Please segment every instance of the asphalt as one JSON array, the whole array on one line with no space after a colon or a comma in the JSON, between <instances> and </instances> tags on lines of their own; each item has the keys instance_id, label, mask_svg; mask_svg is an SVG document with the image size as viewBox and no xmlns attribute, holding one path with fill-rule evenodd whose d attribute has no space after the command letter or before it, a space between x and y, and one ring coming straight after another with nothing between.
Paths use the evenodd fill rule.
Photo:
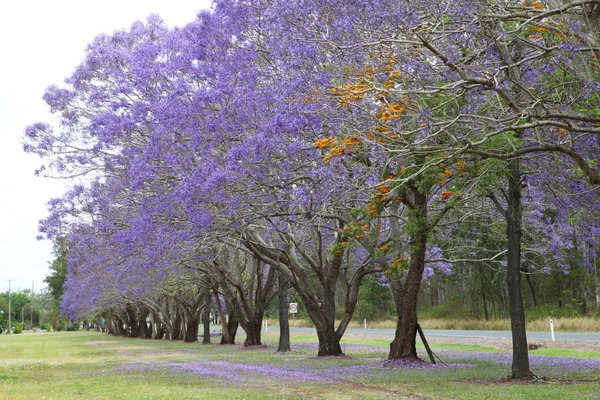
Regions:
<instances>
[{"instance_id":1,"label":"asphalt","mask_svg":"<svg viewBox=\"0 0 600 400\"><path fill-rule=\"evenodd\" d=\"M467 330L424 330L425 336L457 337L470 338L511 338L511 331L489 331ZM561 332L555 331L555 341L600 341L600 333L583 333ZM357 335L363 334L368 335L388 335L393 336L396 330L392 329L378 329L348 328L345 332ZM527 332L527 338L531 340L551 340L551 334L549 330L548 332ZM315 332L314 328L295 328L290 328L290 332ZM268 329L274 331L279 329L276 327Z\"/></svg>"}]
</instances>

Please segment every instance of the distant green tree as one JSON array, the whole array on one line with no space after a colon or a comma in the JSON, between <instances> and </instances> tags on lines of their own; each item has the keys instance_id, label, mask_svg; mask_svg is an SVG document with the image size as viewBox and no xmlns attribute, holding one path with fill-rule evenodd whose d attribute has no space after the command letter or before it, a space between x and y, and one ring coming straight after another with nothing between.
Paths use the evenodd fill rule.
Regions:
<instances>
[{"instance_id":1,"label":"distant green tree","mask_svg":"<svg viewBox=\"0 0 600 400\"><path fill-rule=\"evenodd\" d=\"M67 259L66 259L68 252L65 239L64 238L60 238L55 242L53 251L55 258L50 267L51 273L47 275L44 281L48 286L50 292L56 301L59 302L63 294L63 286L66 279L67 267Z\"/></svg>"},{"instance_id":2,"label":"distant green tree","mask_svg":"<svg viewBox=\"0 0 600 400\"><path fill-rule=\"evenodd\" d=\"M11 317L14 324L18 321L22 321L23 317L23 310L27 304L31 303L31 299L28 292L10 292L11 304ZM9 294L8 292L0 293L0 307L4 312L4 319L8 321L9 309L8 304Z\"/></svg>"}]
</instances>

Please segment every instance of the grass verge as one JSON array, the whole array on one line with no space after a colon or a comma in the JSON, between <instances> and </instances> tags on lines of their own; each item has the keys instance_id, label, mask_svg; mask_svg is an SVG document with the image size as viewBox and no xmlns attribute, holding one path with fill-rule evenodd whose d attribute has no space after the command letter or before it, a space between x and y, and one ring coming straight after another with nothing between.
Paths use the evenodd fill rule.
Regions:
<instances>
[{"instance_id":1,"label":"grass verge","mask_svg":"<svg viewBox=\"0 0 600 400\"><path fill-rule=\"evenodd\" d=\"M341 342L347 357L315 358L317 346L315 335L292 335L292 353L275 353L278 336L264 333L264 347L253 348L120 338L94 332L55 332L0 336L0 392L5 399L69 399L83 397L90 399L386 399L500 398L504 399L581 398L597 396L600 372L600 361L595 354L591 357L563 350L558 353L536 353L530 357L534 372L549 378L548 382L539 384L514 382L503 379L510 371L510 355L498 352L496 348L468 345L434 344L434 350L448 365L410 364L393 364L385 360L389 343L378 339L346 338ZM238 340L243 343L243 333Z\"/></svg>"}]
</instances>

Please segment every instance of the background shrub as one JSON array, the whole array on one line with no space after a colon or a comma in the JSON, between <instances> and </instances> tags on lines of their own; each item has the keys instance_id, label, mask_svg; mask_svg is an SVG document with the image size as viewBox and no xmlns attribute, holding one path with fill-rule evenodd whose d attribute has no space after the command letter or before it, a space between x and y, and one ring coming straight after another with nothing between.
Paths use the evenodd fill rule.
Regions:
<instances>
[{"instance_id":1,"label":"background shrub","mask_svg":"<svg viewBox=\"0 0 600 400\"><path fill-rule=\"evenodd\" d=\"M568 318L572 318L579 317L581 314L576 310L572 308L567 306L561 307L555 305L548 304L535 307L525 312L526 321L532 321L545 319Z\"/></svg>"},{"instance_id":2,"label":"background shrub","mask_svg":"<svg viewBox=\"0 0 600 400\"><path fill-rule=\"evenodd\" d=\"M18 334L22 333L23 327L23 323L15 323L13 327L13 333Z\"/></svg>"}]
</instances>

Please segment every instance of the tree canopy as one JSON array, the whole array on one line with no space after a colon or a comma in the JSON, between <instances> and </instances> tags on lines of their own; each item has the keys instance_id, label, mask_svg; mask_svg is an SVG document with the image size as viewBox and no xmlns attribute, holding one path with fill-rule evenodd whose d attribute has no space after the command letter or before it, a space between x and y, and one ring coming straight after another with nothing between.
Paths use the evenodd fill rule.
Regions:
<instances>
[{"instance_id":1,"label":"tree canopy","mask_svg":"<svg viewBox=\"0 0 600 400\"><path fill-rule=\"evenodd\" d=\"M167 324L171 335L177 334L167 309L177 310L184 326L193 325L191 317L213 290L247 333L260 328L265 305L273 297L276 271L297 291L318 331L320 355L341 355L339 341L354 312L362 279L373 275L392 289L398 320L389 358L416 358L417 303L421 285L435 274L451 274L454 264L469 262L506 264L513 334L513 377L529 377L520 277L525 268L565 269L573 245L583 248L581 262L592 269L597 249L598 218L597 197L600 120L598 58L600 54L600 3L596 1L414 1L408 2L220 0L187 26L169 30L156 15L132 25L131 29L97 37L87 48L85 59L63 85L48 87L44 99L60 119L59 127L37 122L25 129L25 151L39 154L46 161L37 173L71 179L71 190L49 202L49 214L39 228L51 240L65 237L67 270L61 306L67 314L83 316L107 310L136 325L150 313ZM336 327L336 300L340 285L344 300L342 322ZM502 228L490 234L489 221L502 219ZM51 280L58 279L61 253ZM261 344L259 335L248 344Z\"/></svg>"}]
</instances>

